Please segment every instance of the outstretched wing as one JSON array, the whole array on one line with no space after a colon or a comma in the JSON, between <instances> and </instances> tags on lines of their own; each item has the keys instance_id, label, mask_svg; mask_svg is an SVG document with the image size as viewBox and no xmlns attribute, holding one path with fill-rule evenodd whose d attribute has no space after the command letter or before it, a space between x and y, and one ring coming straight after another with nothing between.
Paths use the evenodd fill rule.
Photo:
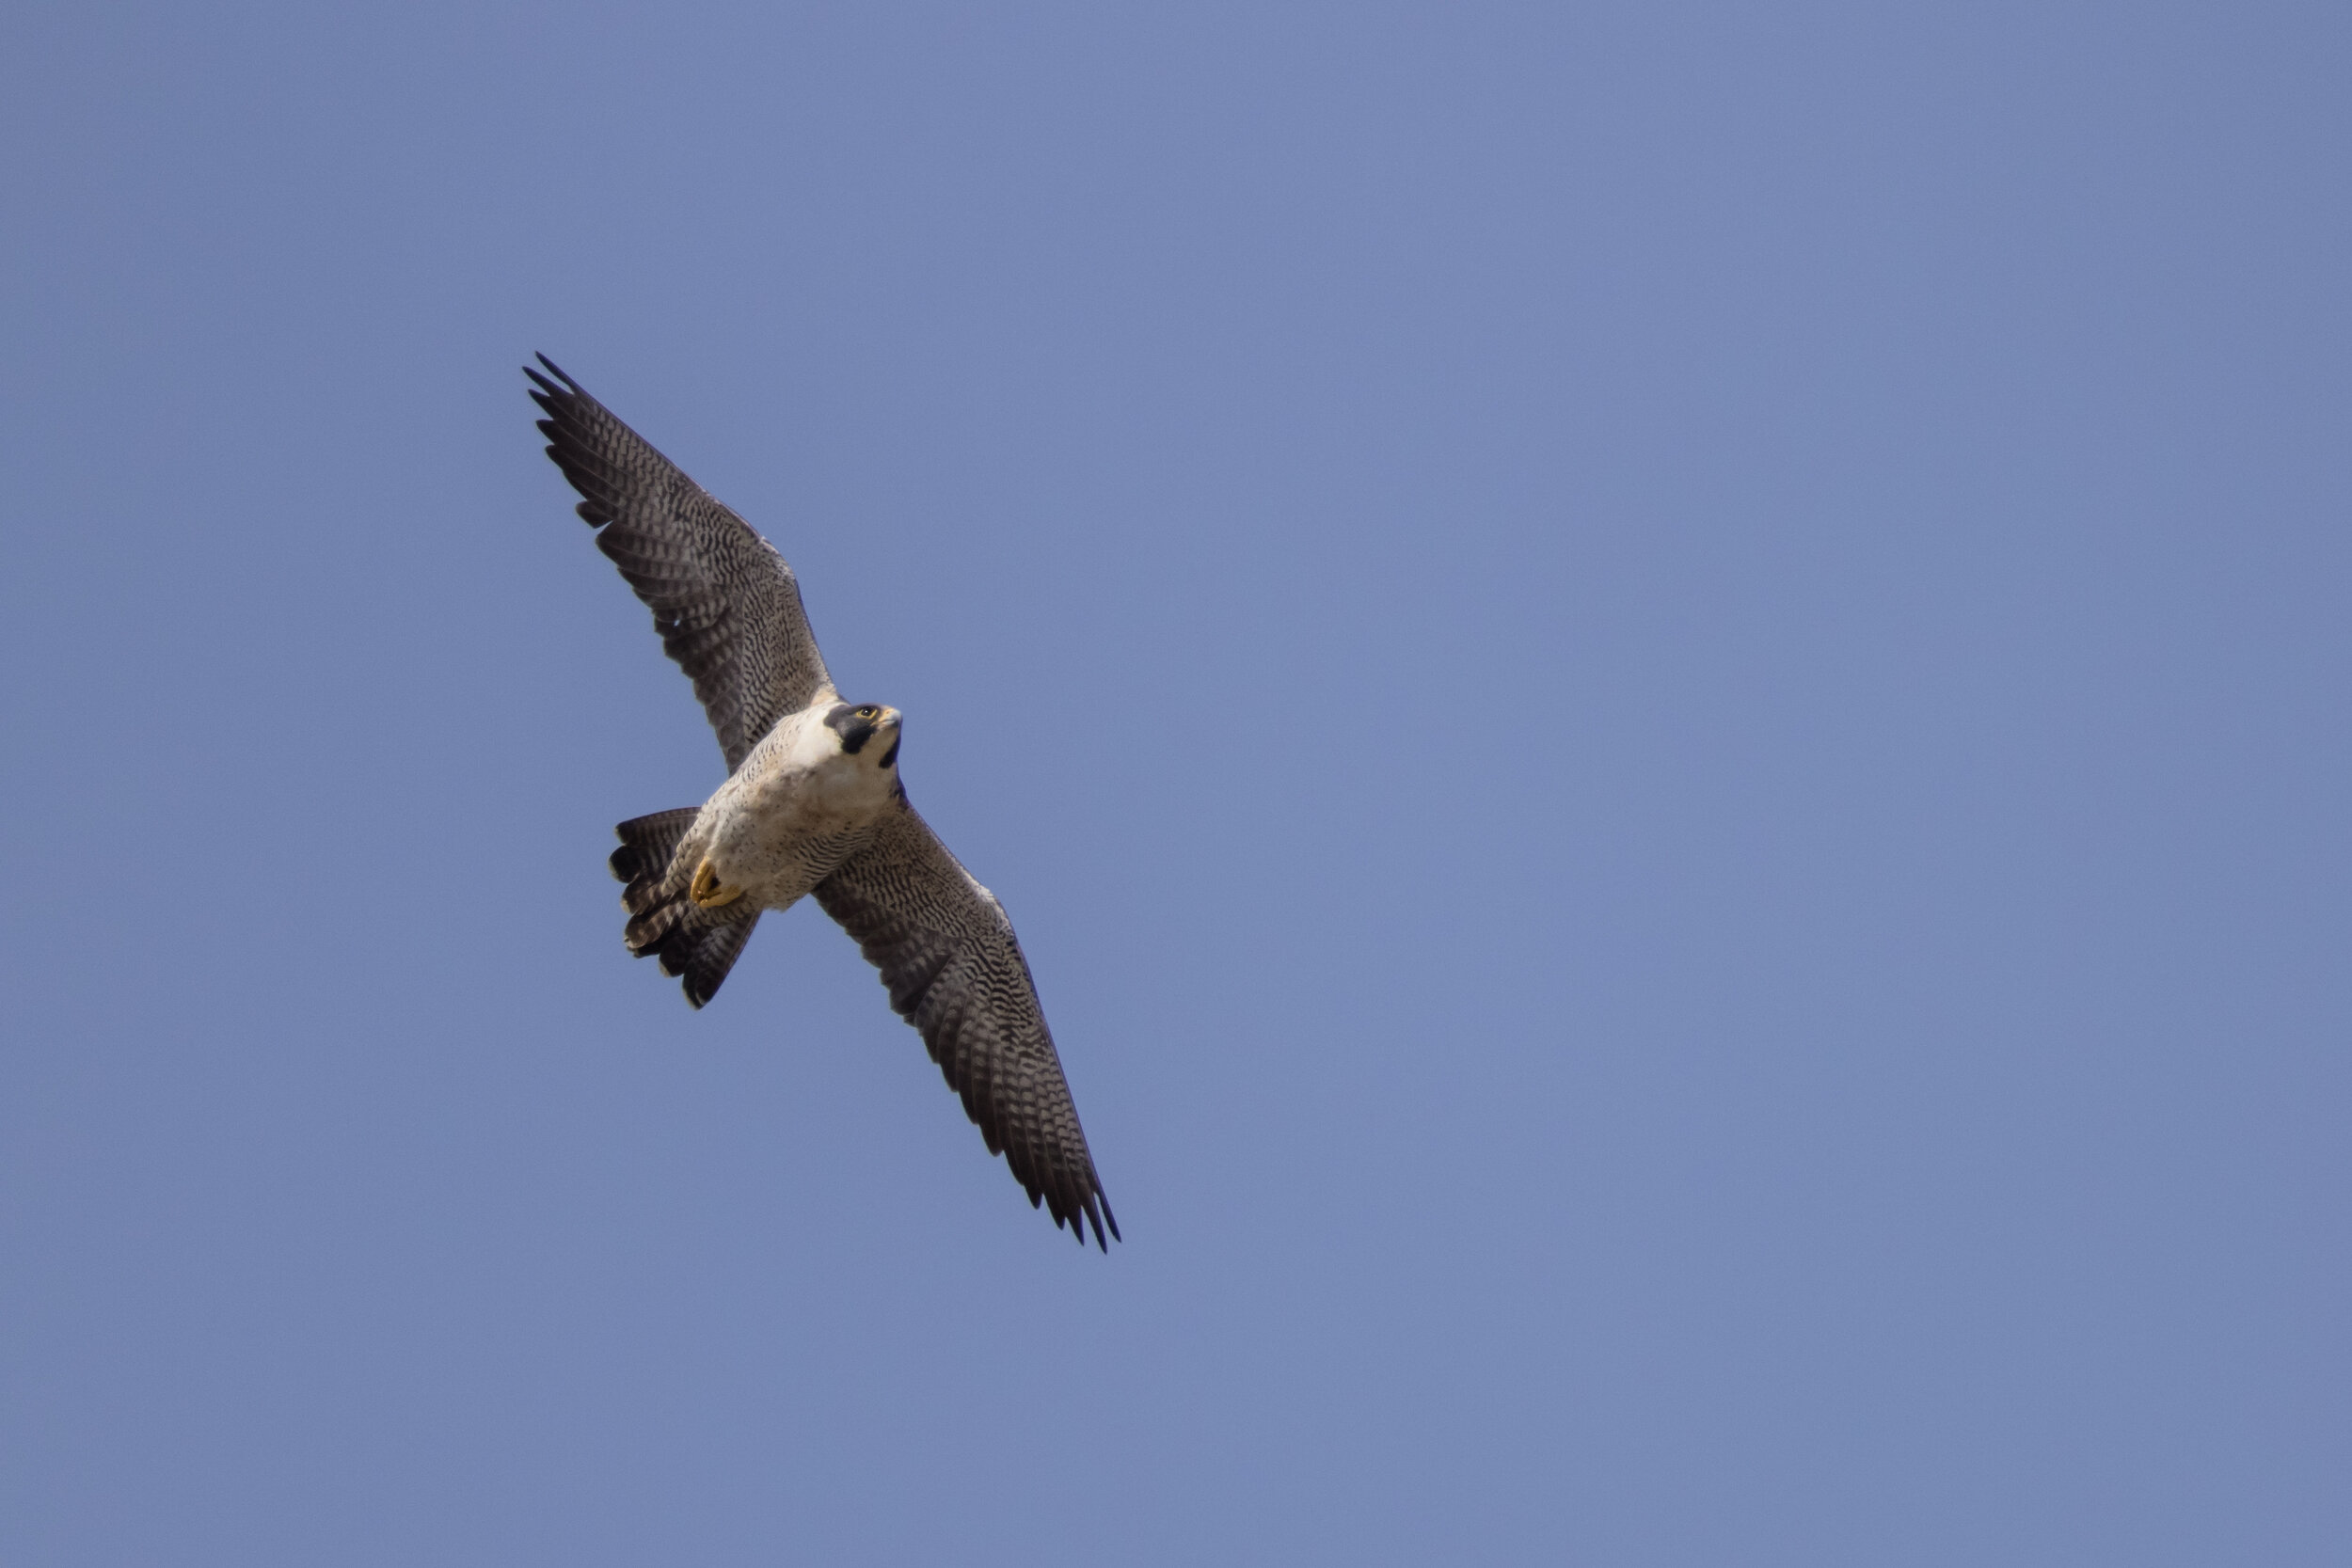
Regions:
<instances>
[{"instance_id":1,"label":"outstretched wing","mask_svg":"<svg viewBox=\"0 0 2352 1568\"><path fill-rule=\"evenodd\" d=\"M1001 1152L1035 1207L1042 1201L1058 1227L1067 1223L1083 1243L1086 1219L1092 1221L1099 1248L1119 1231L1090 1159L1073 1101L1011 924L993 896L966 872L901 795L887 811L874 839L813 890L820 906L859 942L863 955L880 970L894 1009L916 1028L993 1152Z\"/></svg>"},{"instance_id":2,"label":"outstretched wing","mask_svg":"<svg viewBox=\"0 0 2352 1568\"><path fill-rule=\"evenodd\" d=\"M806 706L833 687L804 614L795 577L778 550L540 355L546 373L525 367L537 388L531 396L549 416L537 424L549 439L547 452L583 499L577 513L598 531L597 543L650 610L669 656L686 672L719 739L730 772L780 717Z\"/></svg>"}]
</instances>

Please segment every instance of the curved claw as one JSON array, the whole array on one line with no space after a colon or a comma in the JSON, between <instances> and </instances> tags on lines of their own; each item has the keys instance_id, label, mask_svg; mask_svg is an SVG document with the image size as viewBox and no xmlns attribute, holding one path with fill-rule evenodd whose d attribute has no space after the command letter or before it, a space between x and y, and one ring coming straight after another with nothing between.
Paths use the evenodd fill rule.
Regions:
<instances>
[{"instance_id":1,"label":"curved claw","mask_svg":"<svg viewBox=\"0 0 2352 1568\"><path fill-rule=\"evenodd\" d=\"M690 895L695 904L704 909L711 909L724 906L741 896L743 891L740 887L724 886L720 882L713 861L706 856L698 865L690 889Z\"/></svg>"}]
</instances>

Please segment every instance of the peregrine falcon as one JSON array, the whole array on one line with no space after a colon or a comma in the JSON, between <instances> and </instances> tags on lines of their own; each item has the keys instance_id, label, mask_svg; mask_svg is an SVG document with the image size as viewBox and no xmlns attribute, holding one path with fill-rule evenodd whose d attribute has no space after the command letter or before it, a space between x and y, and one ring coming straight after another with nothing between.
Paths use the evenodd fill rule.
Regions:
<instances>
[{"instance_id":1,"label":"peregrine falcon","mask_svg":"<svg viewBox=\"0 0 2352 1568\"><path fill-rule=\"evenodd\" d=\"M625 885L626 943L635 956L654 956L698 1009L716 993L761 915L812 895L880 972L894 1009L917 1030L993 1153L1001 1153L1032 1201L1084 1242L1089 1221L1100 1250L1120 1232L1097 1175L1021 948L1001 904L960 864L911 805L898 774L902 716L889 705L844 702L833 684L806 620L794 574L776 548L540 355L542 371L527 367L549 455L582 499L576 510L652 615L668 654L689 676L723 752L729 775L707 802L620 822L610 868Z\"/></svg>"}]
</instances>

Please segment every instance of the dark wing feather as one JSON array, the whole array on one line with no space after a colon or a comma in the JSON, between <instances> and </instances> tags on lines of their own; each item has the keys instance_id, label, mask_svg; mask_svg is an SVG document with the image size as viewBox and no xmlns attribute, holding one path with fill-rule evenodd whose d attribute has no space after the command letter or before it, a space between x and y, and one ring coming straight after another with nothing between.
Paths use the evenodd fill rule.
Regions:
<instances>
[{"instance_id":1,"label":"dark wing feather","mask_svg":"<svg viewBox=\"0 0 2352 1568\"><path fill-rule=\"evenodd\" d=\"M780 717L806 706L833 687L809 627L792 571L777 550L541 355L548 375L525 367L537 388L531 394L549 417L538 422L550 442L546 451L583 499L576 510L598 531L597 543L650 610L668 654L687 673L723 749L730 773Z\"/></svg>"},{"instance_id":2,"label":"dark wing feather","mask_svg":"<svg viewBox=\"0 0 2352 1568\"><path fill-rule=\"evenodd\" d=\"M1025 959L1009 919L993 896L970 877L901 795L887 811L874 839L815 888L818 903L859 942L863 955L880 970L894 1008L916 1028L993 1152L1001 1152L1035 1205L1042 1202L1058 1227L1067 1223L1082 1242L1089 1219L1100 1248L1119 1231L1097 1175Z\"/></svg>"}]
</instances>

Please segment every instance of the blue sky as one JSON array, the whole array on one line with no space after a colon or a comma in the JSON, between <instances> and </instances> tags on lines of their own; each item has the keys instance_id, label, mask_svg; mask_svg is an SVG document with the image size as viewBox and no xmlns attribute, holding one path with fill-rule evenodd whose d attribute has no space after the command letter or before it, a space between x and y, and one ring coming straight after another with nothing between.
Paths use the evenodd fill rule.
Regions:
<instances>
[{"instance_id":1,"label":"blue sky","mask_svg":"<svg viewBox=\"0 0 2352 1568\"><path fill-rule=\"evenodd\" d=\"M0 19L0 487L5 927L0 977L0 1557L40 1564L1200 1563L2339 1563L2351 1547L2351 22L2330 6L19 7ZM626 955L604 859L614 820L703 799L721 764L689 692L542 457L517 366L544 349L787 551L843 688L904 709L910 793L1018 922L1127 1243L1085 1255L1025 1205L845 939L814 908L771 919L708 1010Z\"/></svg>"}]
</instances>

